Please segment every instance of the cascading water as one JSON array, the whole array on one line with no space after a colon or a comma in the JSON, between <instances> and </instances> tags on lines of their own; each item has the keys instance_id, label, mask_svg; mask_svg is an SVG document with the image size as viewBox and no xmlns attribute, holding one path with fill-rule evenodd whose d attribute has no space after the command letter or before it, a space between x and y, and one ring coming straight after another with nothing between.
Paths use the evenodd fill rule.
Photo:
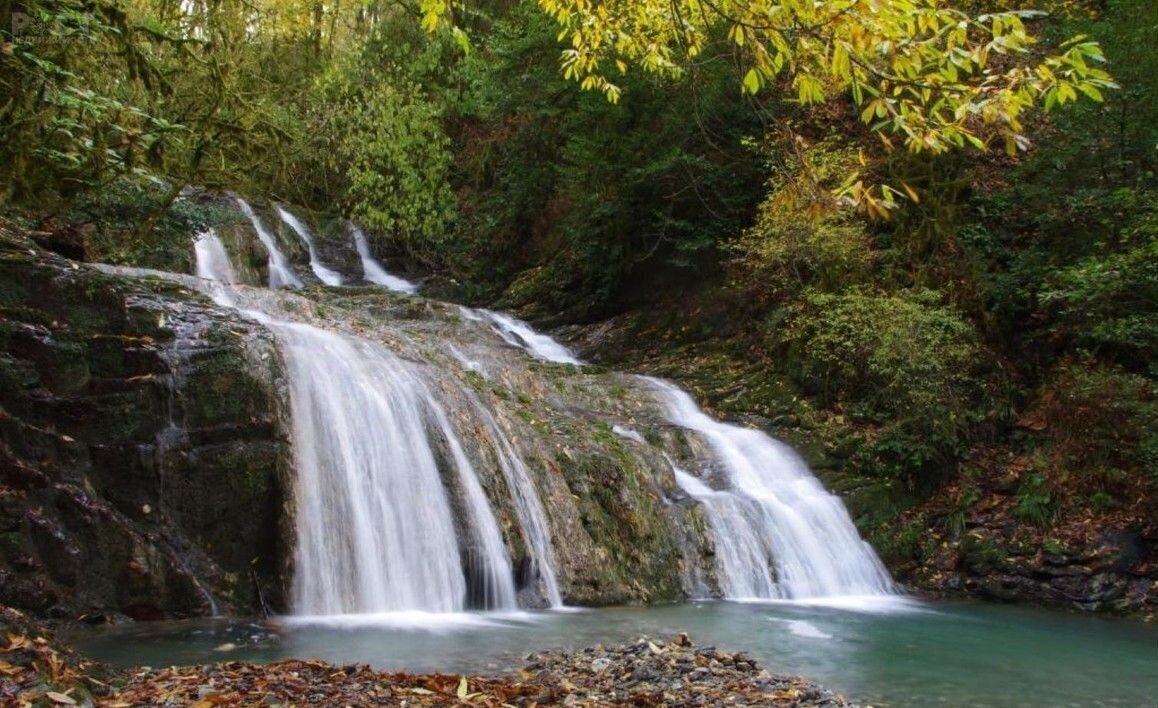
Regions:
<instances>
[{"instance_id":1,"label":"cascading water","mask_svg":"<svg viewBox=\"0 0 1158 708\"><path fill-rule=\"evenodd\" d=\"M289 371L297 485L297 554L295 567L294 606L298 613L315 615L406 611L455 612L466 608L467 588L451 505L440 477L436 457L427 433L432 416L449 440L455 437L421 379L401 359L377 345L300 324L274 324ZM496 586L485 592L509 608L515 605L509 561L482 492L467 485L466 500L474 520L485 519L490 541L473 550ZM456 441L452 448L463 476L474 472L463 468L465 457Z\"/></svg>"},{"instance_id":2,"label":"cascading water","mask_svg":"<svg viewBox=\"0 0 1158 708\"><path fill-rule=\"evenodd\" d=\"M537 332L526 323L508 315L488 310L477 310L480 314L491 321L495 326L495 330L508 344L525 350L535 358L551 362L578 365L583 364L569 349L548 336Z\"/></svg>"},{"instance_id":3,"label":"cascading water","mask_svg":"<svg viewBox=\"0 0 1158 708\"><path fill-rule=\"evenodd\" d=\"M275 238L268 231L250 206L245 200L238 197L236 201L241 211L250 221L259 239L267 250L268 255L269 287L273 289L288 287L300 288L304 285L294 272L287 259L277 246Z\"/></svg>"},{"instance_id":4,"label":"cascading water","mask_svg":"<svg viewBox=\"0 0 1158 708\"><path fill-rule=\"evenodd\" d=\"M713 491L698 479L677 468L677 480L686 493L704 503L716 538L722 589L731 599L801 599L850 596L881 596L895 593L893 581L869 544L861 539L840 499L826 490L792 450L759 431L714 421L702 411L688 394L665 381L643 376L660 393L672 423L703 435L726 474L730 490Z\"/></svg>"},{"instance_id":5,"label":"cascading water","mask_svg":"<svg viewBox=\"0 0 1158 708\"><path fill-rule=\"evenodd\" d=\"M197 235L194 240L195 262L195 274L202 279L219 281L226 284L233 284L239 282L231 264L225 245L213 230L209 229Z\"/></svg>"},{"instance_id":6,"label":"cascading water","mask_svg":"<svg viewBox=\"0 0 1158 708\"><path fill-rule=\"evenodd\" d=\"M280 322L264 304L259 312L244 311L267 325L278 338L288 372L297 476L297 551L293 607L300 614L323 615L406 611L455 612L471 607L516 608L514 575L500 529L463 442L434 391L428 384L423 370L376 343L298 323ZM826 491L792 451L762 433L711 420L685 392L666 382L645 378L662 399L672 423L703 436L724 473L725 488L717 489L672 463L676 480L689 496L701 503L713 532L720 591L731 599L798 599L892 594L893 583L869 546L860 539L839 499ZM554 569L551 530L530 471L494 414L471 389L452 383L451 398L470 401L464 425L484 433L512 499L533 576L552 607L563 605ZM545 362L581 364L570 350L518 320L493 311L460 309L465 319L487 324L506 342ZM198 276L226 282L236 280L221 241L210 232L197 240ZM221 303L233 305L240 290L219 285L209 289ZM648 443L637 431L616 424L612 431L642 446ZM449 353L469 368L481 368L447 342ZM374 281L369 251L360 247L368 280ZM246 203L238 200L262 237L264 230ZM439 471L439 460L456 475L451 485ZM366 239L352 228L356 245ZM271 253L271 284L277 252Z\"/></svg>"},{"instance_id":7,"label":"cascading water","mask_svg":"<svg viewBox=\"0 0 1158 708\"><path fill-rule=\"evenodd\" d=\"M769 559L773 552L761 530L762 521L757 503L727 491L714 490L701 480L677 466L669 459L677 484L690 496L702 504L714 537L720 592L727 598L779 598L779 591L769 565Z\"/></svg>"},{"instance_id":8,"label":"cascading water","mask_svg":"<svg viewBox=\"0 0 1158 708\"><path fill-rule=\"evenodd\" d=\"M309 256L309 263L312 270L323 283L330 286L339 286L344 283L341 274L321 263L312 234L306 226L290 212L281 205L276 205L276 209L282 221L292 229L306 245Z\"/></svg>"},{"instance_id":9,"label":"cascading water","mask_svg":"<svg viewBox=\"0 0 1158 708\"><path fill-rule=\"evenodd\" d=\"M363 269L364 277L366 281L385 287L390 290L410 294L417 292L418 286L404 279L388 273L372 255L366 235L358 226L351 223L348 228L353 238L356 250L360 257Z\"/></svg>"},{"instance_id":10,"label":"cascading water","mask_svg":"<svg viewBox=\"0 0 1158 708\"><path fill-rule=\"evenodd\" d=\"M492 413L472 396L476 414L486 426L495 445L501 471L512 495L520 525L524 533L527 549L533 562L530 574L542 580L546 597L551 607L557 608L563 605L551 555L551 536L545 513L526 465L502 430Z\"/></svg>"},{"instance_id":11,"label":"cascading water","mask_svg":"<svg viewBox=\"0 0 1158 708\"><path fill-rule=\"evenodd\" d=\"M455 430L415 368L379 345L303 324L278 321L264 312L244 311L264 324L276 335L288 370L294 443L297 553L295 561L294 610L305 615L363 614L406 611L457 612L471 606L510 610L516 607L513 573L499 527ZM472 543L460 549L451 504L439 473L433 435L445 442L457 473ZM225 251L215 234L205 234L196 249L198 275L216 282L230 277L229 262L212 256ZM206 288L223 306L236 301L229 288ZM469 579L463 572L464 563L472 571Z\"/></svg>"}]
</instances>

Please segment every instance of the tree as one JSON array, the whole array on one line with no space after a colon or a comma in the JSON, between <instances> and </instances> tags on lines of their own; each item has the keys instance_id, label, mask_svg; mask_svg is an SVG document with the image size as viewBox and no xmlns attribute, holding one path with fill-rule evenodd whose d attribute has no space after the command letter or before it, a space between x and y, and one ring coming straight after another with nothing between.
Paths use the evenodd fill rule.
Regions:
<instances>
[{"instance_id":1,"label":"tree","mask_svg":"<svg viewBox=\"0 0 1158 708\"><path fill-rule=\"evenodd\" d=\"M662 75L677 76L704 51L716 32L725 31L743 62L742 90L753 95L771 84L790 85L800 104L819 104L848 94L861 117L890 149L897 139L911 152L939 154L968 146L983 150L996 140L1011 154L1028 146L1022 119L1033 106L1055 107L1078 100L1079 94L1100 102L1103 90L1115 87L1108 73L1095 65L1104 61L1099 44L1080 36L1063 43L1056 54L1038 56L1031 51L1037 42L1025 20L1045 14L1037 11L1008 11L972 16L942 0L624 0L609 3L584 0L536 0L540 9L558 23L558 39L571 45L561 52L562 74L617 101L623 89L611 77L626 74L634 67ZM855 174L846 181L843 192L879 215L899 196L918 197L911 189L883 187L878 195ZM422 0L425 26L432 30L452 23L457 0Z\"/></svg>"}]
</instances>

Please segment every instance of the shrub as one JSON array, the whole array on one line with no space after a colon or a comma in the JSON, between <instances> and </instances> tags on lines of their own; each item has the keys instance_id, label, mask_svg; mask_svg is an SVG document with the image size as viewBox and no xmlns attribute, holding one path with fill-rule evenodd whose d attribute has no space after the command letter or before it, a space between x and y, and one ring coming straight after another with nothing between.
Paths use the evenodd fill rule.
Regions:
<instances>
[{"instance_id":1,"label":"shrub","mask_svg":"<svg viewBox=\"0 0 1158 708\"><path fill-rule=\"evenodd\" d=\"M787 366L799 385L819 398L821 404L848 416L853 422L877 425L876 432L854 456L853 463L877 474L899 479L911 490L930 480L928 473L958 452L975 417L971 412L979 397L981 352L972 326L953 310L940 305L937 292L920 290L889 294L858 289L836 294L809 291L792 307L784 330L774 334L787 343Z\"/></svg>"},{"instance_id":2,"label":"shrub","mask_svg":"<svg viewBox=\"0 0 1158 708\"><path fill-rule=\"evenodd\" d=\"M1128 372L1119 367L1082 359L1062 362L1049 376L1041 391L1041 418L1054 444L1054 456L1060 464L1082 477L1090 488L1097 491L1112 491L1132 476L1148 470L1152 477L1155 473L1155 452L1158 448L1158 384L1150 377Z\"/></svg>"},{"instance_id":3,"label":"shrub","mask_svg":"<svg viewBox=\"0 0 1158 708\"><path fill-rule=\"evenodd\" d=\"M835 139L829 139L811 148L809 163L784 157L793 153L787 146L778 146L771 154L780 156L782 164L775 166L768 197L761 203L755 224L730 246L733 256L732 264L742 281L783 298L794 295L808 287L831 291L863 281L873 260L864 220L847 210L837 210L823 203L828 191L856 169L856 152L848 147L841 148Z\"/></svg>"},{"instance_id":4,"label":"shrub","mask_svg":"<svg viewBox=\"0 0 1158 708\"><path fill-rule=\"evenodd\" d=\"M1047 526L1053 519L1055 514L1054 499L1045 480L1039 473L1032 473L1022 479L1017 492L1017 501L1013 513L1019 518L1039 526Z\"/></svg>"},{"instance_id":5,"label":"shrub","mask_svg":"<svg viewBox=\"0 0 1158 708\"><path fill-rule=\"evenodd\" d=\"M1117 234L1112 233L1097 246L1099 252L1059 271L1051 279L1050 287L1041 296L1042 302L1054 308L1060 322L1057 329L1075 340L1078 345L1107 354L1115 354L1122 363L1138 368L1150 363L1158 346L1158 209L1139 204L1126 207L1132 211L1143 210ZM1152 193L1138 194L1131 190L1122 190L1148 203L1153 199Z\"/></svg>"},{"instance_id":6,"label":"shrub","mask_svg":"<svg viewBox=\"0 0 1158 708\"><path fill-rule=\"evenodd\" d=\"M950 429L958 427L978 384L974 376L981 354L972 326L951 309L939 305L939 294L930 290L914 290L891 295L859 289L837 294L810 291L793 308L784 336L792 351L793 372L801 385L818 394L826 405L840 404L852 415L869 421L886 422L900 417L925 418L935 427Z\"/></svg>"},{"instance_id":7,"label":"shrub","mask_svg":"<svg viewBox=\"0 0 1158 708\"><path fill-rule=\"evenodd\" d=\"M338 137L336 153L345 165L345 200L351 216L374 231L388 235L408 254L432 264L446 248L445 239L455 215L455 198L449 182L451 160L450 143L441 126L441 110L402 71L376 61L373 51L337 65L322 81L322 90L333 102L332 127Z\"/></svg>"}]
</instances>

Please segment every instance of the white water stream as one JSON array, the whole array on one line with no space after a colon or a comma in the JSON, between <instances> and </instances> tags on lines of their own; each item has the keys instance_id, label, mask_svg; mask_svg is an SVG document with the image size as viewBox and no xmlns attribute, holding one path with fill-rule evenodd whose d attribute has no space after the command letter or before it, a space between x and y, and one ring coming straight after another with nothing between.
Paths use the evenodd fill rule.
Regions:
<instances>
[{"instance_id":1,"label":"white water stream","mask_svg":"<svg viewBox=\"0 0 1158 708\"><path fill-rule=\"evenodd\" d=\"M294 608L298 614L317 615L408 611L455 612L467 609L467 584L449 496L440 475L430 431L432 423L449 442L460 480L465 481L463 499L475 538L467 565L485 569L482 593L491 608L514 609L513 577L498 526L454 432L426 386L409 365L381 346L300 324L274 324L289 371L297 488Z\"/></svg>"},{"instance_id":2,"label":"white water stream","mask_svg":"<svg viewBox=\"0 0 1158 708\"><path fill-rule=\"evenodd\" d=\"M366 281L379 285L393 291L412 294L418 291L418 285L387 272L373 256L365 233L358 226L351 223L348 227L354 241L356 250L360 257L363 269L363 275Z\"/></svg>"},{"instance_id":3,"label":"white water stream","mask_svg":"<svg viewBox=\"0 0 1158 708\"><path fill-rule=\"evenodd\" d=\"M535 331L529 324L508 315L488 310L476 310L478 314L491 321L500 337L509 344L524 350L537 359L558 363L581 365L582 363L570 350L550 337Z\"/></svg>"},{"instance_id":4,"label":"white water stream","mask_svg":"<svg viewBox=\"0 0 1158 708\"><path fill-rule=\"evenodd\" d=\"M643 376L655 388L667 408L670 422L703 435L726 475L729 489L715 491L698 478L676 468L676 477L684 491L704 504L715 535L722 589L729 599L787 599L798 600L839 597L886 596L895 594L895 584L869 544L861 539L841 500L826 490L794 451L760 431L714 421L696 405L690 395L666 381Z\"/></svg>"},{"instance_id":5,"label":"white water stream","mask_svg":"<svg viewBox=\"0 0 1158 708\"><path fill-rule=\"evenodd\" d=\"M546 516L536 489L526 465L490 411L472 396L476 415L484 424L495 444L495 449L503 476L511 493L530 557L533 561L531 575L540 579L543 585L544 593L551 607L558 608L564 606L552 559L552 539Z\"/></svg>"},{"instance_id":6,"label":"white water stream","mask_svg":"<svg viewBox=\"0 0 1158 708\"><path fill-rule=\"evenodd\" d=\"M239 281L231 264L227 250L224 244L214 231L210 229L197 235L194 241L195 263L195 273L198 277L209 280L215 280L225 284L235 284Z\"/></svg>"},{"instance_id":7,"label":"white water stream","mask_svg":"<svg viewBox=\"0 0 1158 708\"><path fill-rule=\"evenodd\" d=\"M288 261L277 245L276 240L269 232L248 203L239 196L236 201L241 211L250 221L259 239L267 250L268 258L269 281L268 286L273 289L288 287L300 288L304 285L294 272Z\"/></svg>"},{"instance_id":8,"label":"white water stream","mask_svg":"<svg viewBox=\"0 0 1158 708\"><path fill-rule=\"evenodd\" d=\"M312 234L308 227L281 205L276 205L276 209L282 221L290 227L306 245L309 255L311 269L324 284L331 286L339 286L343 284L343 278L341 274L323 264L318 255L316 245Z\"/></svg>"}]
</instances>

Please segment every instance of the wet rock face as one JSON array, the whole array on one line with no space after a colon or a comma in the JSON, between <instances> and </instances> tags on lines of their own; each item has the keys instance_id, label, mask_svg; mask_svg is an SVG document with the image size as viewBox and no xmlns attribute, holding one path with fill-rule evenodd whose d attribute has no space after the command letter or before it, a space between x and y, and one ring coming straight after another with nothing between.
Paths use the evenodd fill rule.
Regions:
<instances>
[{"instance_id":1,"label":"wet rock face","mask_svg":"<svg viewBox=\"0 0 1158 708\"><path fill-rule=\"evenodd\" d=\"M950 552L935 571L916 572L911 580L918 589L946 595L965 593L1003 602L1032 602L1087 611L1112 611L1152 617L1158 610L1158 584L1154 579L1154 564L1158 556L1158 537L1152 533L1106 534L1097 545L1075 551L1053 552L1043 549L1027 549L1008 539L991 534L992 545L1005 551L996 559L967 544L964 550ZM990 530L984 528L973 533L980 535Z\"/></svg>"},{"instance_id":2,"label":"wet rock face","mask_svg":"<svg viewBox=\"0 0 1158 708\"><path fill-rule=\"evenodd\" d=\"M268 599L278 602L280 550L277 532L282 506L282 477L289 452L276 420L275 351L263 331L228 317L177 285L146 280L132 281L106 276L39 250L19 237L0 233L0 603L44 614L73 618L85 614L125 614L139 619L208 614L213 609L251 611L256 603L255 579Z\"/></svg>"}]
</instances>

